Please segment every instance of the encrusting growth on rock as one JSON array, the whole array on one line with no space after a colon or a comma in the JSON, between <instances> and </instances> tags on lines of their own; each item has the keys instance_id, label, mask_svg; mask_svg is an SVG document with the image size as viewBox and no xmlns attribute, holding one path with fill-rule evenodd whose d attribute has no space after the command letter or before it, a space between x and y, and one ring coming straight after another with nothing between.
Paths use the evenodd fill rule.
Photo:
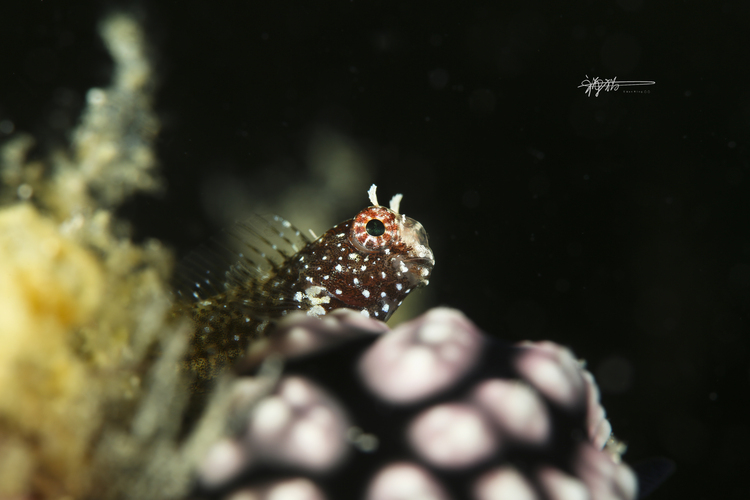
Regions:
<instances>
[{"instance_id":1,"label":"encrusting growth on rock","mask_svg":"<svg viewBox=\"0 0 750 500\"><path fill-rule=\"evenodd\" d=\"M112 210L129 195L139 190L156 191L162 185L155 173L153 142L160 125L151 111L152 75L140 26L129 16L114 13L103 21L99 30L114 61L113 81L109 87L89 90L84 112L67 149L54 151L47 159L27 160L35 139L19 133L7 141L0 152L0 358L0 498L148 498L158 491L164 498L182 496L189 484L189 473L200 452L191 455L175 443L187 385L175 368L185 352L189 324L171 320L169 278L172 256L157 240L137 245L129 240L126 229L113 217ZM153 364L151 352L159 348L165 355Z\"/></svg>"}]
</instances>

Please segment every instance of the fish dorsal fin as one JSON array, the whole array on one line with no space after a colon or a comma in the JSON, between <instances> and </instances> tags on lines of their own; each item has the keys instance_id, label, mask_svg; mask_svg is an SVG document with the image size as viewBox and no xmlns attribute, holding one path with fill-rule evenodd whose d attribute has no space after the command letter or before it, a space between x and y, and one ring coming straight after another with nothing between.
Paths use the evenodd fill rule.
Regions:
<instances>
[{"instance_id":1,"label":"fish dorsal fin","mask_svg":"<svg viewBox=\"0 0 750 500\"><path fill-rule=\"evenodd\" d=\"M310 238L281 217L273 215L257 215L224 230L220 235L191 253L179 264L175 273L175 292L180 301L190 302L203 301L225 293L237 287L248 288L262 284L275 274L284 263L310 242Z\"/></svg>"}]
</instances>

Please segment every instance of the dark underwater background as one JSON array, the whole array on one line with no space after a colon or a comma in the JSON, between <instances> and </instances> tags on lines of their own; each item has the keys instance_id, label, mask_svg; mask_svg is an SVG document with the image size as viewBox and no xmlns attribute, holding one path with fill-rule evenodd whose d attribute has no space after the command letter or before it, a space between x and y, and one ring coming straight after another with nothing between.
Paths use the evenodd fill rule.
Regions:
<instances>
[{"instance_id":1,"label":"dark underwater background","mask_svg":"<svg viewBox=\"0 0 750 500\"><path fill-rule=\"evenodd\" d=\"M678 471L653 495L653 499L749 499L750 399L748 312L750 305L750 69L750 2L648 2L640 0L570 2L536 1L351 1L227 2L191 0L148 2L9 2L0 7L0 142L13 130L35 134L40 155L66 140L91 87L107 85L112 66L95 29L103 15L118 7L139 12L151 41L158 82L154 104L163 124L157 151L166 185L162 194L135 196L118 213L131 222L135 239L159 238L182 256L236 218L269 208L325 215L318 232L356 213L366 205L365 189L376 182L383 204L397 191L405 194L402 211L424 223L437 263L421 307L445 305L460 309L489 334L508 340L548 339L571 346L596 376L616 435L629 444L626 460L632 463L658 455L675 461ZM595 78L656 83L586 94L580 82Z\"/></svg>"}]
</instances>

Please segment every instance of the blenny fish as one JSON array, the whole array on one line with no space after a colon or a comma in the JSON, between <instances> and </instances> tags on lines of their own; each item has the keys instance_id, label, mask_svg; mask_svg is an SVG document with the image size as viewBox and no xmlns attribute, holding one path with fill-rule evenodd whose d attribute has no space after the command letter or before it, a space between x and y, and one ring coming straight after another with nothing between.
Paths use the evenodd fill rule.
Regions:
<instances>
[{"instance_id":1,"label":"blenny fish","mask_svg":"<svg viewBox=\"0 0 750 500\"><path fill-rule=\"evenodd\" d=\"M279 319L294 311L305 311L310 316L319 318L336 309L347 308L358 311L364 316L387 321L411 291L428 284L434 261L427 234L420 222L399 213L401 194L392 197L389 209L378 204L376 186L372 185L368 193L372 205L313 240L280 216L257 217L228 231L228 241L188 257L183 264L177 293L181 311L193 319L195 330L188 359L189 368L202 379L212 378L216 372L244 354L251 340L265 336Z\"/></svg>"}]
</instances>

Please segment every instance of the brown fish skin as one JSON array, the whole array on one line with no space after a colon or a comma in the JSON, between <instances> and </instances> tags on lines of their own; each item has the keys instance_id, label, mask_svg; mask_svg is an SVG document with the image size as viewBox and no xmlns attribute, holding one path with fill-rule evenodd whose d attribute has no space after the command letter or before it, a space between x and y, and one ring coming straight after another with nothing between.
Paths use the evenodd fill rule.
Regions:
<instances>
[{"instance_id":1,"label":"brown fish skin","mask_svg":"<svg viewBox=\"0 0 750 500\"><path fill-rule=\"evenodd\" d=\"M363 210L354 217L335 226L311 242L288 222L278 217L265 218L241 226L230 233L238 242L234 255L235 261L223 277L224 283L218 284L216 278L194 280L178 294L183 300L177 304L177 313L193 318L195 332L185 364L199 379L210 380L245 353L250 342L267 335L279 319L294 311L306 311L308 315L319 318L336 309L351 308L368 317L387 321L411 291L428 284L434 261L426 232L419 222L398 213L398 201L394 210L379 205L371 190L371 200L376 204Z\"/></svg>"}]
</instances>

